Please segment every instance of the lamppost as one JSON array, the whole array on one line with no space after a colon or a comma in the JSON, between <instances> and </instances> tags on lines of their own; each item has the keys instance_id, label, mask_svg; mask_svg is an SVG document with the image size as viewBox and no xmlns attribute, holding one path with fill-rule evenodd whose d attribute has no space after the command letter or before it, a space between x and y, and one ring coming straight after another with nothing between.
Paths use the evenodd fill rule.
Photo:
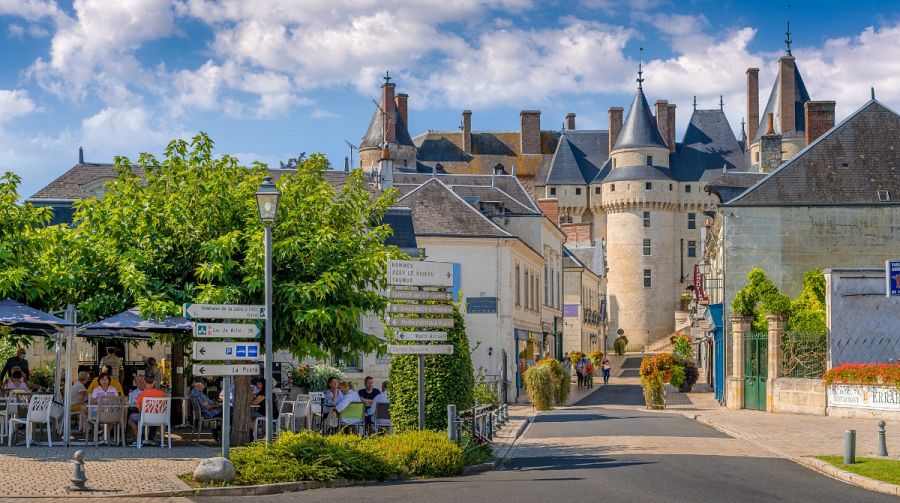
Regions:
<instances>
[{"instance_id":1,"label":"lamppost","mask_svg":"<svg viewBox=\"0 0 900 503\"><path fill-rule=\"evenodd\" d=\"M276 219L280 193L271 177L266 176L255 194L257 201L259 217L265 228L264 250L265 258L265 305L266 309L265 332L265 359L264 363L265 395L265 431L266 443L270 444L273 438L272 425L273 410L272 393L272 375L273 359L272 340L273 298L272 278L273 274L272 259L272 234Z\"/></svg>"}]
</instances>

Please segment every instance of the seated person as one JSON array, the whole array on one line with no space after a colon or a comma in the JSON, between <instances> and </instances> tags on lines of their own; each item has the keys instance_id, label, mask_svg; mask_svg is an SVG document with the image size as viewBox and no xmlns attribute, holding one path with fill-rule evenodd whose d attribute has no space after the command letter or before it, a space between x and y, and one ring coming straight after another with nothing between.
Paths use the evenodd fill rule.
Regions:
<instances>
[{"instance_id":1,"label":"seated person","mask_svg":"<svg viewBox=\"0 0 900 503\"><path fill-rule=\"evenodd\" d=\"M128 419L128 424L132 434L136 440L138 424L140 419L144 398L161 398L165 397L165 393L161 390L154 387L155 377L153 374L147 374L143 380L143 388L136 398L136 409L132 409ZM151 428L146 443L151 444L156 435L155 428Z\"/></svg>"},{"instance_id":2,"label":"seated person","mask_svg":"<svg viewBox=\"0 0 900 503\"><path fill-rule=\"evenodd\" d=\"M87 390L85 385L89 377L88 372L79 372L76 381L71 386L71 412L80 412L82 424L86 422L86 415L87 409L84 405L86 402L88 397Z\"/></svg>"},{"instance_id":3,"label":"seated person","mask_svg":"<svg viewBox=\"0 0 900 503\"><path fill-rule=\"evenodd\" d=\"M375 397L373 401L373 405L380 403L389 403L388 390L389 385L389 381L383 381L381 388L381 393Z\"/></svg>"},{"instance_id":4,"label":"seated person","mask_svg":"<svg viewBox=\"0 0 900 503\"><path fill-rule=\"evenodd\" d=\"M206 385L202 379L196 379L193 384L193 389L190 395L192 399L196 400L200 408L200 413L204 419L211 419L217 417L221 417L223 412L222 405L212 399L205 393ZM212 431L213 438L217 443L220 442L221 424L218 424Z\"/></svg>"},{"instance_id":5,"label":"seated person","mask_svg":"<svg viewBox=\"0 0 900 503\"><path fill-rule=\"evenodd\" d=\"M136 407L137 401L137 397L146 387L146 382L143 374L138 373L134 377L134 388L129 392L128 397L128 405L131 407Z\"/></svg>"},{"instance_id":6,"label":"seated person","mask_svg":"<svg viewBox=\"0 0 900 503\"><path fill-rule=\"evenodd\" d=\"M110 377L110 385L117 391L119 396L124 396L125 394L122 387L120 382L116 378L111 376L111 368L108 366L101 366L100 371L100 375L105 374ZM87 389L88 394L91 395L96 387L99 385L99 374L98 377L93 380Z\"/></svg>"},{"instance_id":7,"label":"seated person","mask_svg":"<svg viewBox=\"0 0 900 503\"><path fill-rule=\"evenodd\" d=\"M360 396L353 388L353 384L349 381L345 381L342 385L342 391L343 397L335 406L336 410L340 413L344 411L351 403L358 402L362 402Z\"/></svg>"},{"instance_id":8,"label":"seated person","mask_svg":"<svg viewBox=\"0 0 900 503\"><path fill-rule=\"evenodd\" d=\"M25 375L22 370L16 368L10 373L10 378L7 382L5 388L8 390L14 389L19 390L25 390L29 389L28 384L25 379Z\"/></svg>"},{"instance_id":9,"label":"seated person","mask_svg":"<svg viewBox=\"0 0 900 503\"><path fill-rule=\"evenodd\" d=\"M374 399L381 394L380 390L374 387L374 380L370 375L364 378L364 388L357 393L366 407L366 411L365 415L368 423L371 417L374 413Z\"/></svg>"},{"instance_id":10,"label":"seated person","mask_svg":"<svg viewBox=\"0 0 900 503\"><path fill-rule=\"evenodd\" d=\"M90 400L92 403L96 403L100 397L109 396L121 396L117 389L111 386L111 379L109 375L105 373L101 373L96 380L97 380L98 384L90 393Z\"/></svg>"},{"instance_id":11,"label":"seated person","mask_svg":"<svg viewBox=\"0 0 900 503\"><path fill-rule=\"evenodd\" d=\"M331 377L328 381L324 397L325 407L334 407L339 402L340 402L343 396L338 379L335 377Z\"/></svg>"}]
</instances>

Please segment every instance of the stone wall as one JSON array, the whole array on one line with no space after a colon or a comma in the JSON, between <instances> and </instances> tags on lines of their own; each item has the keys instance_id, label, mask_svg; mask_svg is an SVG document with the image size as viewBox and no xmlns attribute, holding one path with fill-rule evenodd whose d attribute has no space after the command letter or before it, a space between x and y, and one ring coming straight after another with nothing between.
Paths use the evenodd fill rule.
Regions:
<instances>
[{"instance_id":1,"label":"stone wall","mask_svg":"<svg viewBox=\"0 0 900 503\"><path fill-rule=\"evenodd\" d=\"M805 379L781 377L775 380L775 384L773 392L774 400L774 412L825 416L826 411L826 387L822 379Z\"/></svg>"}]
</instances>

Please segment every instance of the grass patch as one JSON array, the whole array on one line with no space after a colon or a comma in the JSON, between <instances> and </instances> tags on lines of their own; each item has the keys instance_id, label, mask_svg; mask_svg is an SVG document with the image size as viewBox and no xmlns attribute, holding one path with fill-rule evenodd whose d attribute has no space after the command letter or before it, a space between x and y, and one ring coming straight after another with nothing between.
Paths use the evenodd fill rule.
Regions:
<instances>
[{"instance_id":1,"label":"grass patch","mask_svg":"<svg viewBox=\"0 0 900 503\"><path fill-rule=\"evenodd\" d=\"M842 456L816 456L817 459L824 461L840 469L859 475L884 482L900 485L900 460L896 460L876 458L856 458L856 463L849 465L844 465Z\"/></svg>"}]
</instances>

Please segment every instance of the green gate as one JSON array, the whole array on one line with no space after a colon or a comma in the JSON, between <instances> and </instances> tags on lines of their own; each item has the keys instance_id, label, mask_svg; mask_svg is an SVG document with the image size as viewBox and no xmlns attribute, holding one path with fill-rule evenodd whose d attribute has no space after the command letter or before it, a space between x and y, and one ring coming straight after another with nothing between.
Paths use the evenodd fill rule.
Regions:
<instances>
[{"instance_id":1,"label":"green gate","mask_svg":"<svg viewBox=\"0 0 900 503\"><path fill-rule=\"evenodd\" d=\"M766 383L768 371L768 347L767 340L769 335L765 332L758 332L745 335L743 339L744 365L744 409L766 410Z\"/></svg>"}]
</instances>

